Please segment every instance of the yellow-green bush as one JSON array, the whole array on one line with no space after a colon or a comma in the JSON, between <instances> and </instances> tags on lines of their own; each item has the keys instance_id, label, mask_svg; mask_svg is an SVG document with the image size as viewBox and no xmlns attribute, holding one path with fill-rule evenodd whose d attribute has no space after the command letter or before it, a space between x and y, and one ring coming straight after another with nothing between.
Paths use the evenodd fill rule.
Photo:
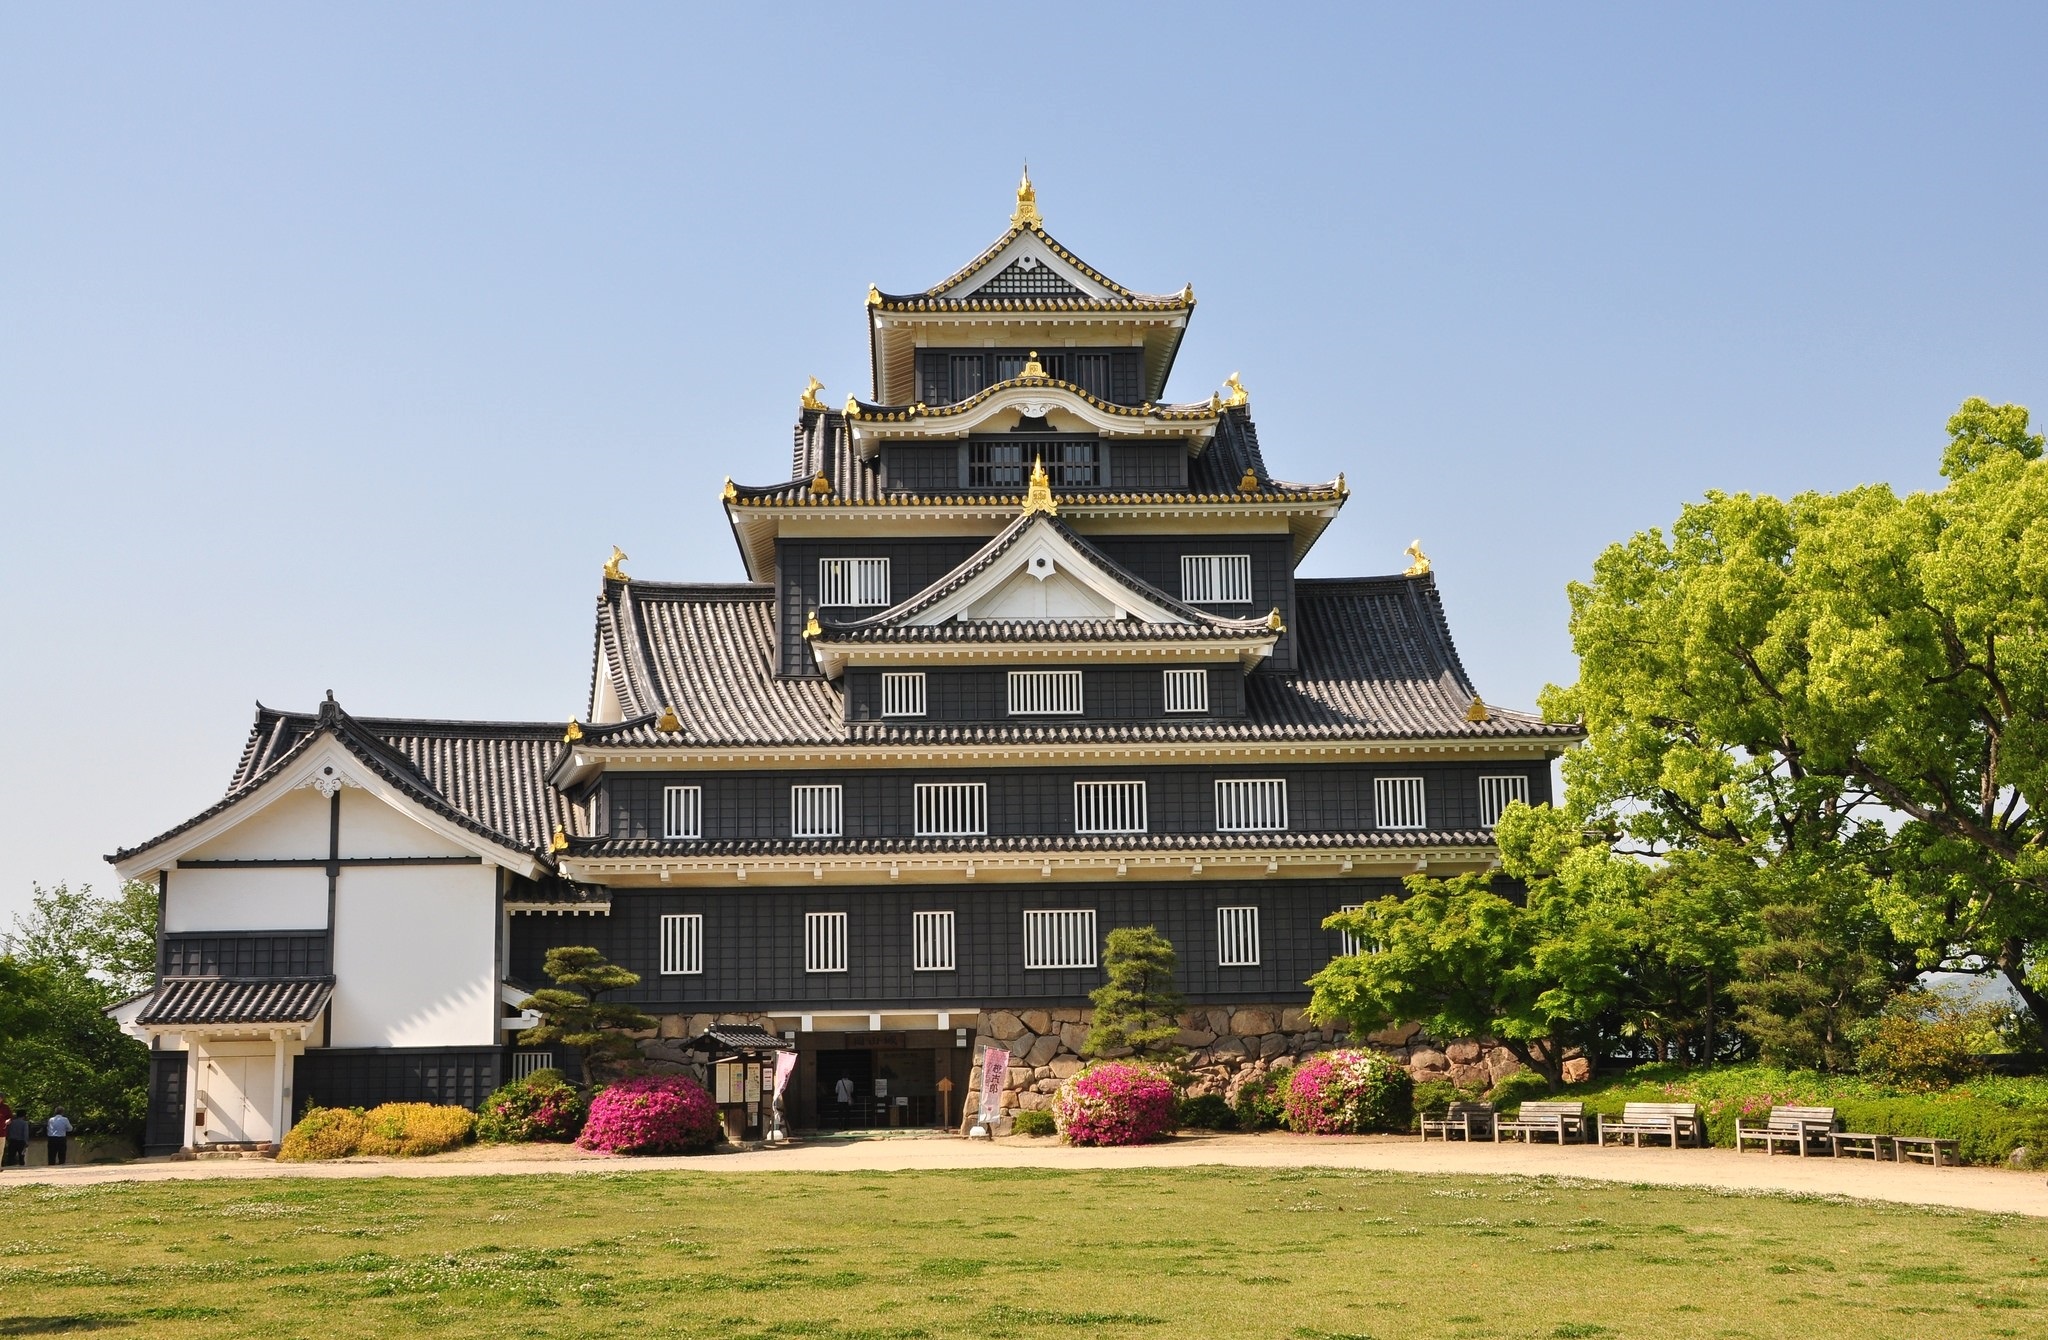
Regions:
<instances>
[{"instance_id":1,"label":"yellow-green bush","mask_svg":"<svg viewBox=\"0 0 2048 1340\"><path fill-rule=\"evenodd\" d=\"M339 1109L314 1107L287 1133L277 1157L282 1161L313 1161L346 1158L356 1153L364 1133L365 1115L361 1109Z\"/></svg>"},{"instance_id":2,"label":"yellow-green bush","mask_svg":"<svg viewBox=\"0 0 2048 1340\"><path fill-rule=\"evenodd\" d=\"M363 1133L357 1152L372 1155L420 1156L444 1152L466 1143L474 1131L475 1115L465 1108L418 1103L387 1103L368 1111L363 1118Z\"/></svg>"}]
</instances>

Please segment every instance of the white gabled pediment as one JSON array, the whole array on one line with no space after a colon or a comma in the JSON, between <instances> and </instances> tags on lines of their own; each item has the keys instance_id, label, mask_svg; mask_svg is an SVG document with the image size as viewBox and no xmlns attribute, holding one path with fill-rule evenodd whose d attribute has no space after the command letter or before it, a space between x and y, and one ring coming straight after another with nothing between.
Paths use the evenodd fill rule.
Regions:
<instances>
[{"instance_id":1,"label":"white gabled pediment","mask_svg":"<svg viewBox=\"0 0 2048 1340\"><path fill-rule=\"evenodd\" d=\"M1034 231L1025 229L972 275L949 287L938 291L933 296L956 300L970 297L994 283L1015 265L1021 274L1042 272L1092 299L1109 300L1120 296L1112 290L1059 255Z\"/></svg>"},{"instance_id":2,"label":"white gabled pediment","mask_svg":"<svg viewBox=\"0 0 2048 1340\"><path fill-rule=\"evenodd\" d=\"M1182 613L1140 594L1101 567L1100 562L1076 547L1058 527L1039 515L1000 558L967 580L956 590L904 621L912 625L936 625L952 620L997 620L1134 619L1157 623L1183 623Z\"/></svg>"}]
</instances>

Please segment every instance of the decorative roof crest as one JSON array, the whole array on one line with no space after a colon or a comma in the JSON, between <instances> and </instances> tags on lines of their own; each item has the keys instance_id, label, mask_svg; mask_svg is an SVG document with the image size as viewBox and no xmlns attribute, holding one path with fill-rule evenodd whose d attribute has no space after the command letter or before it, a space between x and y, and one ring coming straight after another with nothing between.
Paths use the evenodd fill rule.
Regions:
<instances>
[{"instance_id":1,"label":"decorative roof crest","mask_svg":"<svg viewBox=\"0 0 2048 1340\"><path fill-rule=\"evenodd\" d=\"M569 842L565 829L558 824L554 829L548 849L555 854L568 850Z\"/></svg>"},{"instance_id":2,"label":"decorative roof crest","mask_svg":"<svg viewBox=\"0 0 2048 1340\"><path fill-rule=\"evenodd\" d=\"M1465 720L1470 723L1484 723L1490 721L1491 717L1490 710L1481 697L1475 694L1465 714Z\"/></svg>"},{"instance_id":3,"label":"decorative roof crest","mask_svg":"<svg viewBox=\"0 0 2048 1340\"><path fill-rule=\"evenodd\" d=\"M1036 512L1041 512L1047 515L1057 515L1058 505L1049 488L1049 478L1043 468L1042 457L1036 457L1029 481L1029 487L1022 506L1022 514L1027 516Z\"/></svg>"},{"instance_id":4,"label":"decorative roof crest","mask_svg":"<svg viewBox=\"0 0 2048 1340\"><path fill-rule=\"evenodd\" d=\"M808 380L808 384L800 398L800 409L823 412L827 407L816 394L825 385L813 375Z\"/></svg>"},{"instance_id":5,"label":"decorative roof crest","mask_svg":"<svg viewBox=\"0 0 2048 1340\"><path fill-rule=\"evenodd\" d=\"M1426 575L1432 571L1432 563L1423 551L1418 537L1403 551L1412 561L1404 571L1404 575L1411 577Z\"/></svg>"},{"instance_id":6,"label":"decorative roof crest","mask_svg":"<svg viewBox=\"0 0 2048 1340\"><path fill-rule=\"evenodd\" d=\"M1230 394L1224 402L1226 408L1237 408L1248 404L1248 394L1241 382L1239 373L1234 372L1225 379L1225 384L1231 389Z\"/></svg>"},{"instance_id":7,"label":"decorative roof crest","mask_svg":"<svg viewBox=\"0 0 2048 1340\"><path fill-rule=\"evenodd\" d=\"M604 564L603 575L607 581L629 582L630 578L619 565L630 557L623 550L614 544L610 558Z\"/></svg>"},{"instance_id":8,"label":"decorative roof crest","mask_svg":"<svg viewBox=\"0 0 2048 1340\"><path fill-rule=\"evenodd\" d=\"M1028 355L1027 362L1019 376L1024 377L1036 377L1043 378L1047 375L1038 358L1038 351L1032 349Z\"/></svg>"},{"instance_id":9,"label":"decorative roof crest","mask_svg":"<svg viewBox=\"0 0 2048 1340\"><path fill-rule=\"evenodd\" d=\"M572 743L583 739L583 732L577 720L572 717L568 722L563 738L564 743Z\"/></svg>"},{"instance_id":10,"label":"decorative roof crest","mask_svg":"<svg viewBox=\"0 0 2048 1340\"><path fill-rule=\"evenodd\" d=\"M813 609L809 612L802 635L805 640L809 640L821 636L823 631L817 616L817 610Z\"/></svg>"},{"instance_id":11,"label":"decorative roof crest","mask_svg":"<svg viewBox=\"0 0 2048 1340\"><path fill-rule=\"evenodd\" d=\"M675 733L681 730L681 721L672 706L665 706L656 724L656 729L665 733Z\"/></svg>"},{"instance_id":12,"label":"decorative roof crest","mask_svg":"<svg viewBox=\"0 0 2048 1340\"><path fill-rule=\"evenodd\" d=\"M1016 228L1042 228L1043 220L1036 202L1035 188L1028 176L1028 162L1024 167L1016 195L1016 208L1011 217L1011 225Z\"/></svg>"},{"instance_id":13,"label":"decorative roof crest","mask_svg":"<svg viewBox=\"0 0 2048 1340\"><path fill-rule=\"evenodd\" d=\"M829 494L832 490L832 484L826 473L821 469L815 475L809 484L809 490L812 495L818 495Z\"/></svg>"}]
</instances>

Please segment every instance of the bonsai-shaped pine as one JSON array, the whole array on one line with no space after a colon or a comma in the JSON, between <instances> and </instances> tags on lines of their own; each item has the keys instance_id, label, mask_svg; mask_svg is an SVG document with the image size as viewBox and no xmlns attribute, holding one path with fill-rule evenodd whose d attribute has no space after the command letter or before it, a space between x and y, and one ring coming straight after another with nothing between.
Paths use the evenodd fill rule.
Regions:
<instances>
[{"instance_id":1,"label":"bonsai-shaped pine","mask_svg":"<svg viewBox=\"0 0 2048 1340\"><path fill-rule=\"evenodd\" d=\"M1141 1057L1169 1056L1179 1031L1177 1017L1185 1003L1173 984L1177 958L1172 944L1152 926L1114 928L1106 936L1103 963L1108 980L1089 997L1095 1007L1092 1025L1081 1052L1088 1058L1127 1051Z\"/></svg>"},{"instance_id":2,"label":"bonsai-shaped pine","mask_svg":"<svg viewBox=\"0 0 2048 1340\"><path fill-rule=\"evenodd\" d=\"M542 1023L520 1034L522 1044L564 1043L581 1051L584 1087L595 1085L595 1063L623 1061L638 1055L637 1042L627 1032L655 1028L658 1021L629 1005L600 1001L603 994L639 984L639 975L607 961L596 948L568 945L548 950L543 970L558 985L532 993L521 1006L541 1016Z\"/></svg>"}]
</instances>

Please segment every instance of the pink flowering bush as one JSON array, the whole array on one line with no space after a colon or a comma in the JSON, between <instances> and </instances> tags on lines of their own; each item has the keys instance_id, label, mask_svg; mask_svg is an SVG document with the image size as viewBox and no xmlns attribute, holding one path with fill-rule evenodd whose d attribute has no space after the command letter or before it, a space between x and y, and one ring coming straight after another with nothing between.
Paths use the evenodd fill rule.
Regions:
<instances>
[{"instance_id":1,"label":"pink flowering bush","mask_svg":"<svg viewBox=\"0 0 2048 1340\"><path fill-rule=\"evenodd\" d=\"M673 1075L625 1079L600 1090L592 1101L579 1143L582 1148L603 1152L633 1154L665 1154L699 1152L714 1147L724 1136L713 1099L695 1081Z\"/></svg>"},{"instance_id":2,"label":"pink flowering bush","mask_svg":"<svg viewBox=\"0 0 2048 1340\"><path fill-rule=\"evenodd\" d=\"M1051 1107L1058 1130L1070 1143L1080 1145L1122 1145L1142 1143L1158 1138L1172 1126L1175 1100L1172 1084L1164 1074L1149 1065L1131 1062L1104 1062L1077 1073L1060 1086Z\"/></svg>"},{"instance_id":3,"label":"pink flowering bush","mask_svg":"<svg viewBox=\"0 0 2048 1340\"><path fill-rule=\"evenodd\" d=\"M1294 1068L1286 1088L1285 1106L1288 1128L1300 1133L1339 1134L1407 1130L1413 1114L1413 1085L1406 1068L1379 1052L1346 1049L1317 1054Z\"/></svg>"},{"instance_id":4,"label":"pink flowering bush","mask_svg":"<svg viewBox=\"0 0 2048 1340\"><path fill-rule=\"evenodd\" d=\"M485 1100L477 1114L476 1137L485 1143L566 1142L574 1140L582 1128L589 1102L580 1092L568 1085L559 1070L541 1069L497 1089Z\"/></svg>"}]
</instances>

